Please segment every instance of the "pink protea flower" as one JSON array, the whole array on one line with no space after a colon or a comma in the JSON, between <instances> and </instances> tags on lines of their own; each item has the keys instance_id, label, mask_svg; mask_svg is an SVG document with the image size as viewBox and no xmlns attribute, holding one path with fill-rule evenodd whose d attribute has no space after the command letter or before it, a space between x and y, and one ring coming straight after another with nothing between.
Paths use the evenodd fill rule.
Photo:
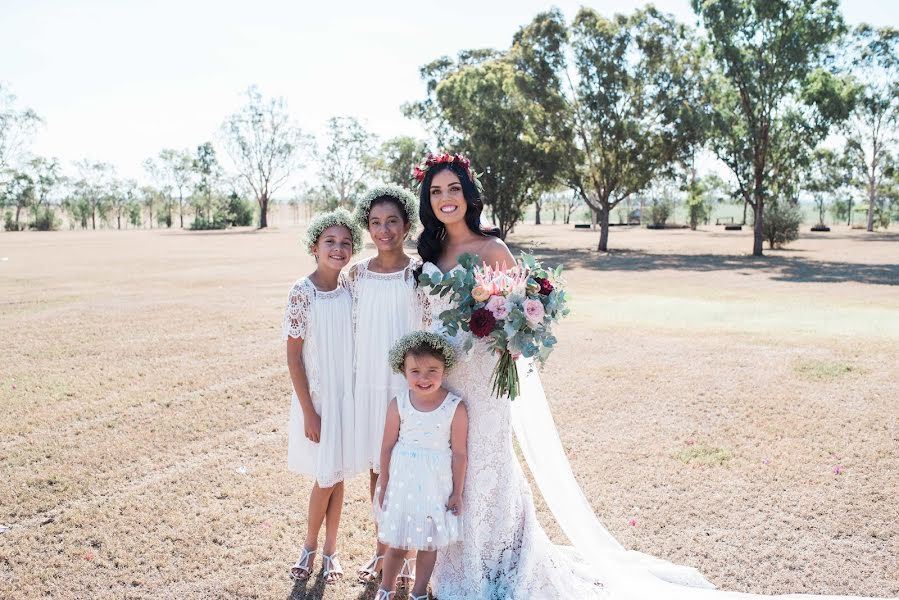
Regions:
<instances>
[{"instance_id":1,"label":"pink protea flower","mask_svg":"<svg viewBox=\"0 0 899 600\"><path fill-rule=\"evenodd\" d=\"M539 300L533 299L527 299L523 304L523 308L525 316L528 322L535 325L541 323L545 315L545 310L543 304Z\"/></svg>"}]
</instances>

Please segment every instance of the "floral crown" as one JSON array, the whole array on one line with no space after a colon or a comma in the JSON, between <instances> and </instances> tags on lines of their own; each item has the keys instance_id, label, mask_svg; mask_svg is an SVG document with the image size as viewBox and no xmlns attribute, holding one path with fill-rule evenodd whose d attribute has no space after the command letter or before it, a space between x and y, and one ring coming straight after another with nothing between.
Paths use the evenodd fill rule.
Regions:
<instances>
[{"instance_id":1,"label":"floral crown","mask_svg":"<svg viewBox=\"0 0 899 600\"><path fill-rule=\"evenodd\" d=\"M357 254L362 248L362 232L356 221L348 211L342 208L338 208L335 210L317 215L309 222L304 243L308 252L312 255L312 247L317 243L319 238L324 231L330 227L337 225L345 226L351 232L352 240L352 253Z\"/></svg>"},{"instance_id":2,"label":"floral crown","mask_svg":"<svg viewBox=\"0 0 899 600\"><path fill-rule=\"evenodd\" d=\"M397 373L402 373L406 356L411 350L425 345L443 356L445 369L450 370L455 363L455 354L453 348L446 338L436 333L425 331L415 331L401 337L390 350L388 357L390 367Z\"/></svg>"},{"instance_id":3,"label":"floral crown","mask_svg":"<svg viewBox=\"0 0 899 600\"><path fill-rule=\"evenodd\" d=\"M420 187L430 169L435 166L446 164L455 164L462 167L467 173L470 179L480 193L484 192L483 191L478 174L472 169L470 160L462 154L452 154L446 153L434 154L429 152L423 161L419 164L414 166L412 172L412 179L416 182L412 185L416 188Z\"/></svg>"},{"instance_id":4,"label":"floral crown","mask_svg":"<svg viewBox=\"0 0 899 600\"><path fill-rule=\"evenodd\" d=\"M409 234L415 233L418 214L418 200L416 196L403 187L396 185L389 184L376 187L370 190L357 202L354 212L354 216L359 226L364 229L368 229L368 220L372 205L379 198L388 197L395 200L400 206L410 224Z\"/></svg>"}]
</instances>

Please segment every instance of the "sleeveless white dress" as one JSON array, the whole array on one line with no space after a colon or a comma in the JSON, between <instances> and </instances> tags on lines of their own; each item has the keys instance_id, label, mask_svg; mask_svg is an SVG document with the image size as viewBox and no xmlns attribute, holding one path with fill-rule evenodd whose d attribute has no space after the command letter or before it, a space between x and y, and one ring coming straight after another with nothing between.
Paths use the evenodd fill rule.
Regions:
<instances>
[{"instance_id":1,"label":"sleeveless white dress","mask_svg":"<svg viewBox=\"0 0 899 600\"><path fill-rule=\"evenodd\" d=\"M393 273L379 273L368 270L369 258L356 263L349 269L347 283L353 299L354 358L355 448L352 459L354 470L361 472L368 469L380 474L380 454L387 408L391 399L397 397L407 389L406 381L401 374L394 373L388 363L388 351L401 336L418 329L421 318L419 292L414 283L413 272L418 263L412 259L406 268Z\"/></svg>"},{"instance_id":2,"label":"sleeveless white dress","mask_svg":"<svg viewBox=\"0 0 899 600\"><path fill-rule=\"evenodd\" d=\"M303 339L302 355L313 406L321 418L321 432L320 443L313 443L305 435L303 414L296 392L292 393L288 432L288 468L293 472L313 477L320 487L329 487L356 473L347 463L353 452L354 423L352 387L353 383L352 363L353 349L351 315L352 301L343 281L334 291L319 291L309 279L304 277L297 281L290 290L282 326L282 340L292 337Z\"/></svg>"},{"instance_id":3,"label":"sleeveless white dress","mask_svg":"<svg viewBox=\"0 0 899 600\"><path fill-rule=\"evenodd\" d=\"M460 401L458 396L450 392L436 409L425 412L417 410L412 404L408 390L397 396L397 405L401 422L398 440L393 449L390 462L388 483L383 508L376 501L380 496L381 484L379 480L375 494L374 513L378 526L379 541L393 548L430 551L444 548L460 539L462 518L447 511L446 504L453 490L452 473L452 454L450 442L451 424Z\"/></svg>"},{"instance_id":4,"label":"sleeveless white dress","mask_svg":"<svg viewBox=\"0 0 899 600\"><path fill-rule=\"evenodd\" d=\"M440 600L482 600L580 598L607 598L603 586L584 575L584 570L551 542L537 520L532 494L513 449L512 438L511 402L493 397L489 381L497 358L483 343L477 342L469 353L460 355L446 382L447 387L464 398L469 412L468 463L463 499L462 541L439 553L432 581L435 596ZM451 305L445 298L428 295L429 329L445 334L438 315ZM467 334L462 332L450 340L458 349ZM426 273L440 272L432 263L424 263Z\"/></svg>"}]
</instances>

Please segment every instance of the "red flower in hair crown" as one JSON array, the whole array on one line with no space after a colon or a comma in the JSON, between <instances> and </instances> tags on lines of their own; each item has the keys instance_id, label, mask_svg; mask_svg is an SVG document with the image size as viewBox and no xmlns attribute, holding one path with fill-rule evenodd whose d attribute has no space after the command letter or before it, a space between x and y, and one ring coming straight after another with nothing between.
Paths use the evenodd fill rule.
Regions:
<instances>
[{"instance_id":1,"label":"red flower in hair crown","mask_svg":"<svg viewBox=\"0 0 899 600\"><path fill-rule=\"evenodd\" d=\"M471 163L469 159L463 155L459 154L450 154L445 152L438 154L429 153L420 164L414 166L412 172L412 178L415 182L415 187L420 186L431 167L443 164L455 164L461 166L468 174L469 178L475 185L479 192L483 192L478 176L471 167Z\"/></svg>"}]
</instances>

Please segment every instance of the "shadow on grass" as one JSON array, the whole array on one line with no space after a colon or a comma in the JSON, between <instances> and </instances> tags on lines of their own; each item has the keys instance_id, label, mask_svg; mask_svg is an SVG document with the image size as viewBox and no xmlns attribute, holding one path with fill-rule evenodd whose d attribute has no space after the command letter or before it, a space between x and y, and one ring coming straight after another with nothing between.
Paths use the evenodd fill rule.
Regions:
<instances>
[{"instance_id":1,"label":"shadow on grass","mask_svg":"<svg viewBox=\"0 0 899 600\"><path fill-rule=\"evenodd\" d=\"M532 250L536 256L551 266L560 263L568 267L577 267L601 271L643 271L666 270L704 272L735 270L769 274L772 280L807 283L836 283L851 282L876 285L899 285L899 264L876 265L812 260L797 256L766 256L757 258L746 256L700 254L696 255L654 254L641 251L621 250L603 254L583 249L561 250L541 247Z\"/></svg>"},{"instance_id":2,"label":"shadow on grass","mask_svg":"<svg viewBox=\"0 0 899 600\"><path fill-rule=\"evenodd\" d=\"M296 580L286 600L318 600L322 598L325 592L326 584L320 570L317 575L306 580Z\"/></svg>"}]
</instances>

